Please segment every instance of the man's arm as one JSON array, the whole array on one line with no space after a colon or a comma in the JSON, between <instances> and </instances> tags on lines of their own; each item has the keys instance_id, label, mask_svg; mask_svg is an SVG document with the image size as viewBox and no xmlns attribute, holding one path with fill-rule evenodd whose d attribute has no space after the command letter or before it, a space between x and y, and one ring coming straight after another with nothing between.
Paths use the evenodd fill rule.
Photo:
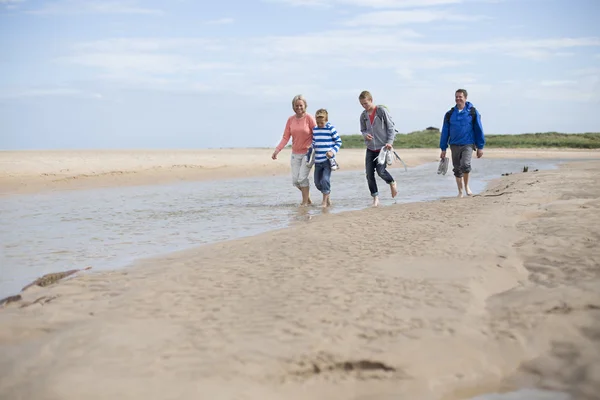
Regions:
<instances>
[{"instance_id":1,"label":"man's arm","mask_svg":"<svg viewBox=\"0 0 600 400\"><path fill-rule=\"evenodd\" d=\"M443 126L442 129L440 137L440 142L439 146L443 153L447 150L449 139L449 126L446 122L446 118L444 118Z\"/></svg>"},{"instance_id":2,"label":"man's arm","mask_svg":"<svg viewBox=\"0 0 600 400\"><path fill-rule=\"evenodd\" d=\"M485 145L485 140L483 128L482 129L481 117L480 113L476 110L476 122L474 126L473 126L475 137L475 142L477 149L483 149Z\"/></svg>"}]
</instances>

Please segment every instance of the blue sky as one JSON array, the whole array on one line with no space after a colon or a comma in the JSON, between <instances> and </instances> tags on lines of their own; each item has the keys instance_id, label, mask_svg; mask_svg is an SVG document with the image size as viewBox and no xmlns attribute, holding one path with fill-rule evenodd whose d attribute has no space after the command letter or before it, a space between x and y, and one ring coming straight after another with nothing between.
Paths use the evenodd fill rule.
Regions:
<instances>
[{"instance_id":1,"label":"blue sky","mask_svg":"<svg viewBox=\"0 0 600 400\"><path fill-rule=\"evenodd\" d=\"M309 113L323 106L329 110L330 120L342 134L358 133L361 108L357 98L361 90L371 90L377 103L388 105L400 133L441 125L444 112L453 105L454 90L466 87L471 102L480 110L486 134L554 131L569 132L600 131L600 0L229 0L207 1L175 0L52 0L0 0L0 149L21 149L274 147L292 110L291 97L302 92L307 98Z\"/></svg>"}]
</instances>

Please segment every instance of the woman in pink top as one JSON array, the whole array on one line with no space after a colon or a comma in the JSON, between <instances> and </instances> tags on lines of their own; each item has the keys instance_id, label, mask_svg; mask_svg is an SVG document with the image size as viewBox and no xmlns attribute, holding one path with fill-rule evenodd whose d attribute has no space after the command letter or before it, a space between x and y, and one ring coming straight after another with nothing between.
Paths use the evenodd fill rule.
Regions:
<instances>
[{"instance_id":1,"label":"woman in pink top","mask_svg":"<svg viewBox=\"0 0 600 400\"><path fill-rule=\"evenodd\" d=\"M292 101L292 107L296 114L288 118L282 138L272 155L273 160L277 159L278 153L286 146L291 136L292 140L291 168L292 172L292 184L298 188L302 193L302 207L311 204L309 193L309 176L312 166L307 165L305 161L305 156L309 148L312 144L312 131L316 124L315 118L310 114L306 112L307 106L306 99L301 95L296 95Z\"/></svg>"}]
</instances>

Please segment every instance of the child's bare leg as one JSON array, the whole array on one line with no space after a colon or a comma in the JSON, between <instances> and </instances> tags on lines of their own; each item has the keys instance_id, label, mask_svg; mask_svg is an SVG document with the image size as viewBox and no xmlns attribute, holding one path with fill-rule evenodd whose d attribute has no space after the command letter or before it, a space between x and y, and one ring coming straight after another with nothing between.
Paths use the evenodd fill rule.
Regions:
<instances>
[{"instance_id":1,"label":"child's bare leg","mask_svg":"<svg viewBox=\"0 0 600 400\"><path fill-rule=\"evenodd\" d=\"M392 182L390 185L392 198L394 198L398 193L397 189L397 185L396 182Z\"/></svg>"},{"instance_id":2,"label":"child's bare leg","mask_svg":"<svg viewBox=\"0 0 600 400\"><path fill-rule=\"evenodd\" d=\"M331 196L328 194L323 194L323 198L321 206L324 208L328 207L330 204L329 197Z\"/></svg>"},{"instance_id":3,"label":"child's bare leg","mask_svg":"<svg viewBox=\"0 0 600 400\"><path fill-rule=\"evenodd\" d=\"M373 196L372 208L373 207L377 207L379 204L379 197L377 196Z\"/></svg>"}]
</instances>

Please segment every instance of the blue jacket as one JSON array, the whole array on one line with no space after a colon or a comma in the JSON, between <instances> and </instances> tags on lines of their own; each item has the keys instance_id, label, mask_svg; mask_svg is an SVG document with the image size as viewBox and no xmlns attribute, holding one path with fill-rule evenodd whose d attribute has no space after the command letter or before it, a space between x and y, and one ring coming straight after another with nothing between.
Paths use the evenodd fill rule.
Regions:
<instances>
[{"instance_id":1,"label":"blue jacket","mask_svg":"<svg viewBox=\"0 0 600 400\"><path fill-rule=\"evenodd\" d=\"M455 108L450 117L449 124L445 119L440 138L440 150L445 151L449 145L466 145L475 144L477 149L483 149L485 144L485 140L479 112L475 108L476 120L474 122L470 112L473 107L471 102L466 102L464 110L460 112Z\"/></svg>"}]
</instances>

